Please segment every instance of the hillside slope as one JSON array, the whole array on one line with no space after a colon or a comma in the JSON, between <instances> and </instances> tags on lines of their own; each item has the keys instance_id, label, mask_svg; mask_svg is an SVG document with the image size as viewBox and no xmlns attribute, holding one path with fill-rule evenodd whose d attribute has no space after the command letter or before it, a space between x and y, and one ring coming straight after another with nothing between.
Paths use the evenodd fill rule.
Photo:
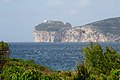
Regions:
<instances>
[{"instance_id":1,"label":"hillside slope","mask_svg":"<svg viewBox=\"0 0 120 80\"><path fill-rule=\"evenodd\" d=\"M98 30L100 30L102 33L107 34L105 33L110 33L114 35L120 35L120 17L115 17L117 18L111 18L103 20L98 21L85 25L86 26L92 26Z\"/></svg>"}]
</instances>

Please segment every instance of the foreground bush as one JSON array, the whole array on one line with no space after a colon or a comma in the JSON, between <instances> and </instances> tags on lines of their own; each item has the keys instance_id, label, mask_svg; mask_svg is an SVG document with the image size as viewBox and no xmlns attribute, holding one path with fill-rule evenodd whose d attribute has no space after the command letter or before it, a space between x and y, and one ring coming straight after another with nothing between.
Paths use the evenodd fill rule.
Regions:
<instances>
[{"instance_id":1,"label":"foreground bush","mask_svg":"<svg viewBox=\"0 0 120 80\"><path fill-rule=\"evenodd\" d=\"M105 51L103 51L103 50L99 44L98 43L94 45L92 42L90 45L90 47L86 47L83 49L84 59L83 63L77 67L81 68L78 70L79 72L78 76L79 75L80 75L86 79L87 80L116 80L120 79L120 54L119 54L114 50L110 47L106 47Z\"/></svg>"},{"instance_id":2,"label":"foreground bush","mask_svg":"<svg viewBox=\"0 0 120 80\"><path fill-rule=\"evenodd\" d=\"M8 58L9 54L8 50L9 52L9 45L6 43L2 41L1 43L0 41L0 72L1 74L1 70L3 66L7 61L6 59Z\"/></svg>"},{"instance_id":3,"label":"foreground bush","mask_svg":"<svg viewBox=\"0 0 120 80\"><path fill-rule=\"evenodd\" d=\"M9 46L8 43L6 43L2 41L0 43L0 51L8 51L9 50Z\"/></svg>"},{"instance_id":4,"label":"foreground bush","mask_svg":"<svg viewBox=\"0 0 120 80\"><path fill-rule=\"evenodd\" d=\"M19 59L8 59L4 66L3 67L1 71L3 72L0 75L0 80L120 80L120 54L119 54L110 47L106 47L106 48L104 51L98 43L96 44L91 43L90 46L91 47L87 47L83 48L83 52L84 56L83 62L82 64L78 64L76 68L76 71L72 72L73 71L56 71L52 70L40 65L36 64L32 61L28 61Z\"/></svg>"},{"instance_id":5,"label":"foreground bush","mask_svg":"<svg viewBox=\"0 0 120 80\"><path fill-rule=\"evenodd\" d=\"M0 74L0 78L1 78L0 80L73 80L75 76L73 75L76 75L72 72L70 71L54 71L45 67L35 64L33 61L28 61L17 59L9 59L8 61L4 66L2 70L2 74Z\"/></svg>"}]
</instances>

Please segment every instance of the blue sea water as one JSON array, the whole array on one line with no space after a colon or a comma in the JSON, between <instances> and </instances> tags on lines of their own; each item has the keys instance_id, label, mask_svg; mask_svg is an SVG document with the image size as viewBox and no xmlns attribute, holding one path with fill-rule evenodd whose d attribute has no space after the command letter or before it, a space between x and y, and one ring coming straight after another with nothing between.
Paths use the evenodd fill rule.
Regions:
<instances>
[{"instance_id":1,"label":"blue sea water","mask_svg":"<svg viewBox=\"0 0 120 80\"><path fill-rule=\"evenodd\" d=\"M74 70L77 63L81 63L83 59L83 56L82 51L83 47L89 46L89 43L41 43L19 42L13 42L9 43L10 45L10 53L9 57L12 58L16 58L28 60L32 60L37 63L52 69L57 70ZM104 50L105 46L111 46L118 52L120 52L120 43L116 43L118 42L114 43L100 43L100 44Z\"/></svg>"}]
</instances>

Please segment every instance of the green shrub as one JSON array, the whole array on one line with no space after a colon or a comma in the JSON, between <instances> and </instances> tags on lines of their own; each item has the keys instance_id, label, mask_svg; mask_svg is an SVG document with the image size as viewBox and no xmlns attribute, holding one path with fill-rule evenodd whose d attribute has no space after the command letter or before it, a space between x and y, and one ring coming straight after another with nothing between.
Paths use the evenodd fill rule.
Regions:
<instances>
[{"instance_id":1,"label":"green shrub","mask_svg":"<svg viewBox=\"0 0 120 80\"><path fill-rule=\"evenodd\" d=\"M37 64L36 64L32 61L17 59L9 59L9 60L4 66L2 70L2 74L1 75L0 74L1 80L74 80L75 76L75 73L71 71L54 71L45 67L41 66Z\"/></svg>"},{"instance_id":2,"label":"green shrub","mask_svg":"<svg viewBox=\"0 0 120 80\"><path fill-rule=\"evenodd\" d=\"M6 43L2 41L0 43L0 51L5 51L9 50L9 46L8 43Z\"/></svg>"},{"instance_id":3,"label":"green shrub","mask_svg":"<svg viewBox=\"0 0 120 80\"><path fill-rule=\"evenodd\" d=\"M120 69L120 54L119 54L114 50L110 47L106 47L106 49L104 52L103 50L99 44L99 43L94 44L92 43L91 42L90 47L85 47L83 50L84 58L84 62L83 60L82 66L79 66L80 68L79 72L81 73L78 75L81 75L88 80L97 80L95 79L100 80L110 80L110 79L112 80L113 78L111 74L111 71L117 69L117 70ZM117 76L119 75L114 75Z\"/></svg>"},{"instance_id":4,"label":"green shrub","mask_svg":"<svg viewBox=\"0 0 120 80\"><path fill-rule=\"evenodd\" d=\"M8 53L9 49L9 45L6 43L2 41L1 43L0 41L0 72L1 74L1 70L3 66L7 61L8 55L9 57L9 51Z\"/></svg>"},{"instance_id":5,"label":"green shrub","mask_svg":"<svg viewBox=\"0 0 120 80\"><path fill-rule=\"evenodd\" d=\"M1 71L3 72L0 75L0 80L120 80L120 54L118 53L110 47L106 47L106 48L104 51L102 48L98 43L94 44L92 43L91 42L90 47L87 47L83 48L83 52L84 56L83 62L81 64L77 64L76 69L76 71L56 71L52 70L40 65L33 63L35 62L31 60L13 59L8 59L8 62L5 64L4 65Z\"/></svg>"}]
</instances>

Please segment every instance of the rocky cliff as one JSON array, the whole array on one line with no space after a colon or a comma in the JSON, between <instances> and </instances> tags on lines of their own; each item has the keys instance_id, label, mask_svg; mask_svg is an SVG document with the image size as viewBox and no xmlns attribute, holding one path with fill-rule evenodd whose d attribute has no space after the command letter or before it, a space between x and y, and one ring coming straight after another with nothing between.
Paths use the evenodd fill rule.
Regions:
<instances>
[{"instance_id":1,"label":"rocky cliff","mask_svg":"<svg viewBox=\"0 0 120 80\"><path fill-rule=\"evenodd\" d=\"M35 27L34 36L34 41L37 42L98 42L96 41L101 42L120 42L120 18L118 17L116 18L112 18L99 21L88 24L82 26L72 27L70 23L64 23L60 21L56 21L46 20L40 24Z\"/></svg>"}]
</instances>

